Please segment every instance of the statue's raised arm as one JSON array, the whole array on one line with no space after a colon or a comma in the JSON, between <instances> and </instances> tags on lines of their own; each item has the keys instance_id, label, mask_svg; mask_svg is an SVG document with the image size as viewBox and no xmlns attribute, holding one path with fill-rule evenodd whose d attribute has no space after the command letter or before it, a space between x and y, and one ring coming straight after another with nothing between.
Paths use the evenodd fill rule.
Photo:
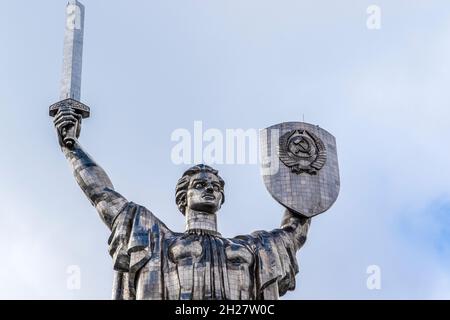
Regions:
<instances>
[{"instance_id":1,"label":"statue's raised arm","mask_svg":"<svg viewBox=\"0 0 450 320\"><path fill-rule=\"evenodd\" d=\"M58 139L63 152L69 163L78 184L93 205L97 210L101 218L110 229L114 220L127 203L127 201L122 195L115 191L114 187L105 171L84 151L78 141L70 148L66 147L63 140L63 132L69 125L80 129L81 116L68 108L64 108L59 111L54 120L54 123L57 130ZM79 136L79 130L76 135Z\"/></svg>"}]
</instances>

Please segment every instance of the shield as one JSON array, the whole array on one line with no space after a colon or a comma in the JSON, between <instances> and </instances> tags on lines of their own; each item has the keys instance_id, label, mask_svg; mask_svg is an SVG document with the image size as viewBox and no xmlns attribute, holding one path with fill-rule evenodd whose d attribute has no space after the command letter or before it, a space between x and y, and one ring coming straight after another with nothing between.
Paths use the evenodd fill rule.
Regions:
<instances>
[{"instance_id":1,"label":"shield","mask_svg":"<svg viewBox=\"0 0 450 320\"><path fill-rule=\"evenodd\" d=\"M318 126L302 122L286 122L260 130L260 148L261 172L265 186L274 199L287 208L306 217L312 217L328 210L336 200L340 189L340 184L336 142L334 136Z\"/></svg>"}]
</instances>

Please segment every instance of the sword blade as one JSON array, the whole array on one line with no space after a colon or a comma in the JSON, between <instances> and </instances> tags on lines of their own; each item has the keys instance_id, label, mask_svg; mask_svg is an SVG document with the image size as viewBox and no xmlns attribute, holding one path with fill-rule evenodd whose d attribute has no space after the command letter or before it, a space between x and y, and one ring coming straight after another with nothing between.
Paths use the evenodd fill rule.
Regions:
<instances>
[{"instance_id":1,"label":"sword blade","mask_svg":"<svg viewBox=\"0 0 450 320\"><path fill-rule=\"evenodd\" d=\"M68 99L69 98L80 101L81 97L81 86L82 64L83 45L84 21L85 8L78 0L69 0L66 9L66 24L64 42L64 49L63 68L61 85L60 100Z\"/></svg>"}]
</instances>

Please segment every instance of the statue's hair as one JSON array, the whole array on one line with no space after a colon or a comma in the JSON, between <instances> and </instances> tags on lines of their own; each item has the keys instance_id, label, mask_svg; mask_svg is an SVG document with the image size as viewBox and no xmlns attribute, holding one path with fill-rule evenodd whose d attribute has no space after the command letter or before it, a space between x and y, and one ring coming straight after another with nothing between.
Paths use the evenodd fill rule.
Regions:
<instances>
[{"instance_id":1,"label":"statue's hair","mask_svg":"<svg viewBox=\"0 0 450 320\"><path fill-rule=\"evenodd\" d=\"M177 206L180 211L184 216L187 203L187 192L190 181L192 176L198 173L203 172L207 172L216 175L219 180L221 187L222 199L221 204L225 202L224 187L225 183L223 179L219 176L218 171L207 165L200 164L192 167L185 171L181 178L177 182L175 193Z\"/></svg>"}]
</instances>

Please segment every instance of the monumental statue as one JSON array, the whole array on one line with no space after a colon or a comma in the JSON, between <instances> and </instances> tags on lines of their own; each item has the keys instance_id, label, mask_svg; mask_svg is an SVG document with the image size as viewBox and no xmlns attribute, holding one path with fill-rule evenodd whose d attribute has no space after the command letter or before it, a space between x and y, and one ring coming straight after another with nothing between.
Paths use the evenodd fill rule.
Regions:
<instances>
[{"instance_id":1,"label":"monumental statue","mask_svg":"<svg viewBox=\"0 0 450 320\"><path fill-rule=\"evenodd\" d=\"M178 209L185 216L186 227L183 232L172 231L156 215L146 208L127 199L116 190L105 172L82 147L79 140L82 119L89 116L90 109L80 101L81 70L84 16L84 7L76 0L71 0L67 6L68 22L66 27L61 101L50 107L50 115L53 116L59 143L78 184L110 230L109 249L115 271L113 289L113 299L199 299L210 300L214 299L253 300L277 299L295 288L298 269L296 254L306 240L311 217L327 210L336 199L339 189L339 175L334 137L321 128L301 122L283 123L261 131L261 151L270 156L263 166L263 180L271 195L286 208L280 227L271 231L259 231L231 238L224 238L217 229L216 217L225 200L225 183L216 169L204 164L195 165L184 172L175 187L175 199Z\"/></svg>"}]
</instances>

